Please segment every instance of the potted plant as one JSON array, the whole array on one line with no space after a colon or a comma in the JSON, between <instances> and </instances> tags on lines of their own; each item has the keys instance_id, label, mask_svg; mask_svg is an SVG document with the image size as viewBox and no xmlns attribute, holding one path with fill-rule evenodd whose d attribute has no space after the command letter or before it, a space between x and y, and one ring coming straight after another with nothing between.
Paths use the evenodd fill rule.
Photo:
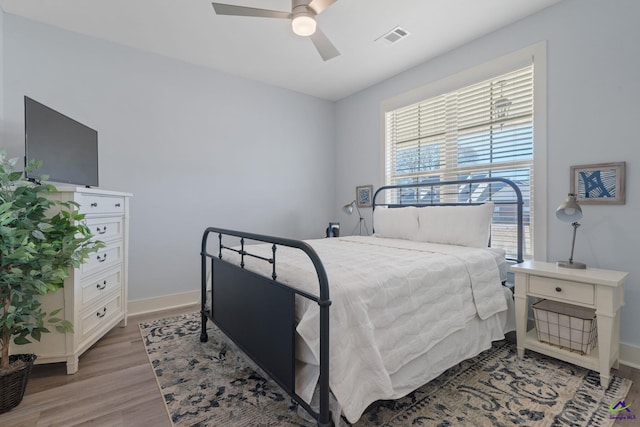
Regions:
<instances>
[{"instance_id":1,"label":"potted plant","mask_svg":"<svg viewBox=\"0 0 640 427\"><path fill-rule=\"evenodd\" d=\"M43 312L39 298L63 287L65 278L69 275L69 269L80 266L90 253L104 246L101 242L93 240L90 231L83 221L84 215L79 213L75 203L56 201L46 197L57 190L53 185L29 181L21 171L14 171L18 159L7 159L6 153L0 151L0 413L5 412L18 405L22 399L28 376L36 355L9 355L11 342L18 345L40 340L41 334L50 332L49 328L54 328L61 333L72 332L72 324L63 318L56 316L62 308L48 313ZM37 162L31 162L26 169L31 170L41 167ZM43 175L42 180L48 179Z\"/></svg>"}]
</instances>

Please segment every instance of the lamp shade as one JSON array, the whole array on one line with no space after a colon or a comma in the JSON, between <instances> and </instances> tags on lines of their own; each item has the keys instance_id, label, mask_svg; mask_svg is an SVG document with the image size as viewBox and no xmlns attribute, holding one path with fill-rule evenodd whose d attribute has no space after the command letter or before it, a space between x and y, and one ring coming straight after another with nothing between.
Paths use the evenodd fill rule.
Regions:
<instances>
[{"instance_id":1,"label":"lamp shade","mask_svg":"<svg viewBox=\"0 0 640 427\"><path fill-rule=\"evenodd\" d=\"M343 206L343 208L342 208L344 212L350 215L352 214L354 209L353 207L355 200L350 203Z\"/></svg>"},{"instance_id":2,"label":"lamp shade","mask_svg":"<svg viewBox=\"0 0 640 427\"><path fill-rule=\"evenodd\" d=\"M582 210L577 201L576 195L570 193L566 201L557 208L556 212L556 216L559 220L567 222L572 222L580 220L583 217Z\"/></svg>"}]
</instances>

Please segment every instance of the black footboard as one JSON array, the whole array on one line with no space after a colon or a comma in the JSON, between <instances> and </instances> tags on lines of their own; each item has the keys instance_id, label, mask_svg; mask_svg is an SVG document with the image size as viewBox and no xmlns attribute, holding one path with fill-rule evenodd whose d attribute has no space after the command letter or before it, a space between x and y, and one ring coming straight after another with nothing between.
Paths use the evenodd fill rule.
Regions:
<instances>
[{"instance_id":1,"label":"black footboard","mask_svg":"<svg viewBox=\"0 0 640 427\"><path fill-rule=\"evenodd\" d=\"M201 306L202 324L201 341L207 341L206 325L207 319L211 320L288 393L318 421L318 425L331 426L331 419L329 409L329 308L330 304L328 282L324 267L315 251L308 245L301 241L208 227L203 234L201 254L202 293ZM320 307L320 373L319 382L320 402L319 413L315 411L295 393L295 295L315 301ZM277 281L276 255L278 246L285 246L298 249L305 252L315 267L319 284L319 296L311 295L281 283ZM245 257L257 258L272 265L271 279L243 268ZM245 240L272 244L272 256L267 258L253 254L246 250ZM207 253L207 241L210 234L218 235L218 254ZM226 261L222 255L226 250L240 255L240 265ZM223 241L226 236L240 239L240 249L226 246ZM210 285L211 293L211 308L207 309L207 294ZM210 284L207 279L207 265L211 267Z\"/></svg>"}]
</instances>

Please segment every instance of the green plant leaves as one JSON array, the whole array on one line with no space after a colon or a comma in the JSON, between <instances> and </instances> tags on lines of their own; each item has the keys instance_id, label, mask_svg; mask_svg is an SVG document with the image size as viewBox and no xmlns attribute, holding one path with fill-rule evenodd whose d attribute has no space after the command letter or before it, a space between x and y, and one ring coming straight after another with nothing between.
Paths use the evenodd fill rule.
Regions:
<instances>
[{"instance_id":1,"label":"green plant leaves","mask_svg":"<svg viewBox=\"0 0 640 427\"><path fill-rule=\"evenodd\" d=\"M10 173L8 176L9 181L15 182L15 181L19 180L22 176L22 172L12 172L14 173Z\"/></svg>"},{"instance_id":2,"label":"green plant leaves","mask_svg":"<svg viewBox=\"0 0 640 427\"><path fill-rule=\"evenodd\" d=\"M42 334L50 332L43 324L55 325L56 330L63 333L74 331L69 321L56 316L62 309L56 309L48 315L42 310L38 297L57 290L63 286L64 280L69 274L69 268L79 267L89 255L105 245L101 242L93 241L89 228L83 223L84 215L79 212L77 203L55 201L48 197L57 190L54 185L33 183L23 177L23 172L14 171L17 159L6 159L6 153L0 151L0 348L3 356L1 361L7 360L9 339L13 336L13 342L18 345L30 343L30 339L39 341ZM26 169L36 170L42 163L31 161Z\"/></svg>"}]
</instances>

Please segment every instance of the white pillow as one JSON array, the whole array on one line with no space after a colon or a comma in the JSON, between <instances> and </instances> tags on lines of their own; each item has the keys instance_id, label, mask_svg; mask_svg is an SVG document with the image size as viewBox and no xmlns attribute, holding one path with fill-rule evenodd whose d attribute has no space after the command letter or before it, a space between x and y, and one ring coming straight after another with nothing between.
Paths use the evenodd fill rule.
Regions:
<instances>
[{"instance_id":1,"label":"white pillow","mask_svg":"<svg viewBox=\"0 0 640 427\"><path fill-rule=\"evenodd\" d=\"M418 208L419 231L415 240L436 243L448 244L471 247L484 248L488 247L490 235L492 214L494 210L494 203L490 202L482 205L456 206L438 206Z\"/></svg>"},{"instance_id":2,"label":"white pillow","mask_svg":"<svg viewBox=\"0 0 640 427\"><path fill-rule=\"evenodd\" d=\"M390 208L382 206L377 206L374 211L373 217L375 233L377 237L393 238L410 240L414 240L419 230L418 221L418 208L411 206L396 208Z\"/></svg>"}]
</instances>

